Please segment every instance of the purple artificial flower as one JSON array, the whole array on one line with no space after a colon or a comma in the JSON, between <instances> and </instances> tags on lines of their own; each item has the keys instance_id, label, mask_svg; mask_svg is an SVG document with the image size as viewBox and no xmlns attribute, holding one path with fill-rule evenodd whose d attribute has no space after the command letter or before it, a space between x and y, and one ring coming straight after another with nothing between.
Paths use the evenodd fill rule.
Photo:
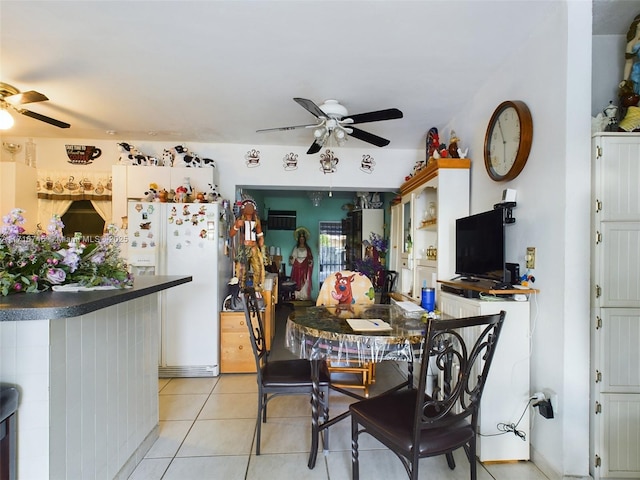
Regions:
<instances>
[{"instance_id":1,"label":"purple artificial flower","mask_svg":"<svg viewBox=\"0 0 640 480\"><path fill-rule=\"evenodd\" d=\"M57 285L64 283L66 278L66 274L63 269L55 268L49 268L46 273L46 278L48 282L52 284Z\"/></svg>"},{"instance_id":2,"label":"purple artificial flower","mask_svg":"<svg viewBox=\"0 0 640 480\"><path fill-rule=\"evenodd\" d=\"M93 264L99 265L105 262L106 253L102 251L100 251L92 255L90 259Z\"/></svg>"},{"instance_id":3,"label":"purple artificial flower","mask_svg":"<svg viewBox=\"0 0 640 480\"><path fill-rule=\"evenodd\" d=\"M72 273L76 271L78 267L80 260L80 256L72 249L62 249L57 252L63 257L61 263L69 267L69 271Z\"/></svg>"}]
</instances>

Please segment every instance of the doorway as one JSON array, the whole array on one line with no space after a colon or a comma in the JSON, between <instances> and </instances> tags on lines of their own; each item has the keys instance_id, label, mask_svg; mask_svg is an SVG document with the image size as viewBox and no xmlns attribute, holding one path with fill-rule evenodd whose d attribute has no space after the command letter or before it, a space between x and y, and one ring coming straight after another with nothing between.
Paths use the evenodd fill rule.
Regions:
<instances>
[{"instance_id":1,"label":"doorway","mask_svg":"<svg viewBox=\"0 0 640 480\"><path fill-rule=\"evenodd\" d=\"M324 280L332 273L345 269L346 265L346 236L343 232L341 221L319 221L319 227L318 278L319 287L321 286Z\"/></svg>"}]
</instances>

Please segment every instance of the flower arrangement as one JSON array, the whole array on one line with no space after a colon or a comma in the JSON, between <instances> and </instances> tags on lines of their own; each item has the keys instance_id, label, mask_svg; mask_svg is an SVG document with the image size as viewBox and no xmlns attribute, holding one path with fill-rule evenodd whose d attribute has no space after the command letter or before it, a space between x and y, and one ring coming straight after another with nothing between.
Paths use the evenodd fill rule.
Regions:
<instances>
[{"instance_id":1,"label":"flower arrangement","mask_svg":"<svg viewBox=\"0 0 640 480\"><path fill-rule=\"evenodd\" d=\"M362 241L366 248L364 258L360 259L354 261L354 270L362 273L370 279L376 288L382 287L383 279L383 272L385 268L385 259L388 248L388 241L375 232L371 232L369 239Z\"/></svg>"},{"instance_id":2,"label":"flower arrangement","mask_svg":"<svg viewBox=\"0 0 640 480\"><path fill-rule=\"evenodd\" d=\"M380 258L385 258L388 250L388 244L387 240L380 235L374 232L371 232L370 237L370 243L373 248L377 251Z\"/></svg>"},{"instance_id":3,"label":"flower arrangement","mask_svg":"<svg viewBox=\"0 0 640 480\"><path fill-rule=\"evenodd\" d=\"M134 277L128 272L127 265L120 257L118 238L113 235L116 227L110 226L107 234L91 239L87 239L78 234L68 240L62 236L63 223L57 215L53 216L45 232L39 229L35 235L25 235L23 210L15 209L2 218L3 224L0 228L0 293L4 296L13 293L42 291L57 285L66 285L73 284L82 287L107 286L121 288L132 285Z\"/></svg>"}]
</instances>

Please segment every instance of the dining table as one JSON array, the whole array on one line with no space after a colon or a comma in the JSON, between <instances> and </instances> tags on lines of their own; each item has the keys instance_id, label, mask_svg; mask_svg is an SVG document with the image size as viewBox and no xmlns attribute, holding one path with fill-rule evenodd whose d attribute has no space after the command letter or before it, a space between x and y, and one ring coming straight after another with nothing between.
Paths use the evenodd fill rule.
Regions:
<instances>
[{"instance_id":1,"label":"dining table","mask_svg":"<svg viewBox=\"0 0 640 480\"><path fill-rule=\"evenodd\" d=\"M322 438L324 452L328 455L328 428L349 415L348 411L332 418L320 418L321 409L328 400L321 397L319 387L319 374L322 363L328 360L332 362L368 362L399 361L407 363L407 379L381 394L404 388L414 388L413 379L413 362L420 359L424 342L425 319L419 314L408 312L394 304L355 304L347 305L312 306L305 309L294 309L287 319L285 343L288 349L301 358L308 359L311 363L312 391L311 409L312 417L312 429L311 448L308 465L310 469L314 469L320 438ZM338 386L330 385L331 389L357 399L365 398L359 394Z\"/></svg>"}]
</instances>

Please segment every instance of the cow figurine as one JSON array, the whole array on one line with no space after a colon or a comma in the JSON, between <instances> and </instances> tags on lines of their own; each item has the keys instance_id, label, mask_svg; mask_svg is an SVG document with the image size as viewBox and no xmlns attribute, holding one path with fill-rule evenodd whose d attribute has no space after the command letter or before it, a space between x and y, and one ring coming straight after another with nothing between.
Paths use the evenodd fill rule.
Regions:
<instances>
[{"instance_id":1,"label":"cow figurine","mask_svg":"<svg viewBox=\"0 0 640 480\"><path fill-rule=\"evenodd\" d=\"M207 158L202 158L190 151L184 145L177 145L170 150L173 155L173 166L191 167L196 168L206 166L215 167L215 161Z\"/></svg>"},{"instance_id":2,"label":"cow figurine","mask_svg":"<svg viewBox=\"0 0 640 480\"><path fill-rule=\"evenodd\" d=\"M174 159L174 155L171 149L163 149L162 158L162 164L166 166L173 166Z\"/></svg>"},{"instance_id":3,"label":"cow figurine","mask_svg":"<svg viewBox=\"0 0 640 480\"><path fill-rule=\"evenodd\" d=\"M221 195L218 193L217 189L217 185L212 184L208 184L210 188L210 190L207 194L207 202L212 203L216 202Z\"/></svg>"},{"instance_id":4,"label":"cow figurine","mask_svg":"<svg viewBox=\"0 0 640 480\"><path fill-rule=\"evenodd\" d=\"M123 142L117 144L120 151L119 164L124 165L137 165L139 166L148 164L148 157L141 152L133 145Z\"/></svg>"}]
</instances>

